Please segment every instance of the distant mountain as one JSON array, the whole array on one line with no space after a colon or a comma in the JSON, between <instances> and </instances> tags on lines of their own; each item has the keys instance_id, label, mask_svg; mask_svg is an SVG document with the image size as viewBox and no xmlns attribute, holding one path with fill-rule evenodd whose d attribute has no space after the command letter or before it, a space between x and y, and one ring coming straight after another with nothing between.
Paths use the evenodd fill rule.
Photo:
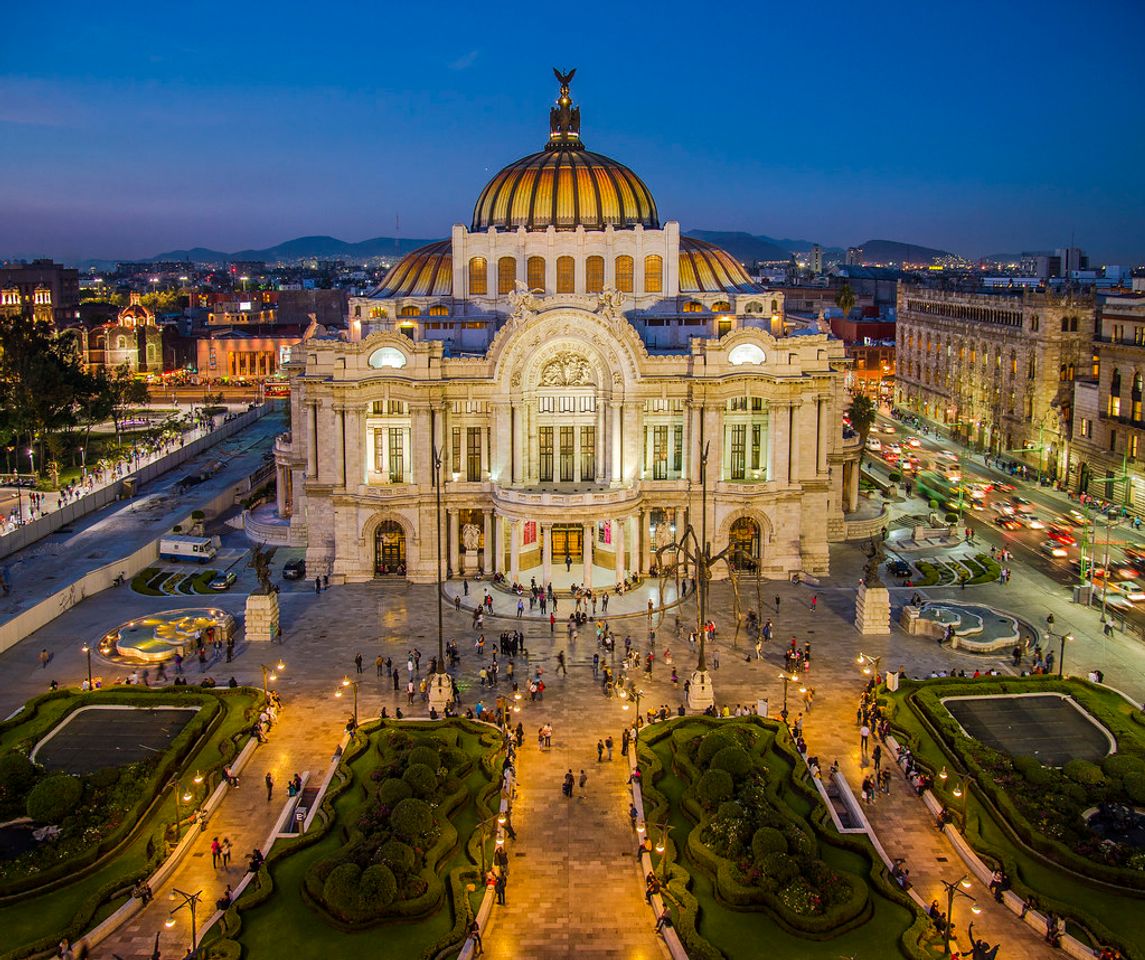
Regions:
<instances>
[{"instance_id":1,"label":"distant mountain","mask_svg":"<svg viewBox=\"0 0 1145 960\"><path fill-rule=\"evenodd\" d=\"M873 239L856 245L862 252L862 261L868 263L889 263L893 262L928 263L942 257L953 256L947 251L895 241Z\"/></svg>"},{"instance_id":2,"label":"distant mountain","mask_svg":"<svg viewBox=\"0 0 1145 960\"><path fill-rule=\"evenodd\" d=\"M145 259L152 261L171 260L189 260L195 263L222 264L237 260L264 261L268 263L287 262L313 258L328 259L361 260L396 254L403 254L433 241L422 239L379 237L355 243L346 242L329 236L309 236L293 239L265 249L248 249L229 253L200 247L165 252Z\"/></svg>"}]
</instances>

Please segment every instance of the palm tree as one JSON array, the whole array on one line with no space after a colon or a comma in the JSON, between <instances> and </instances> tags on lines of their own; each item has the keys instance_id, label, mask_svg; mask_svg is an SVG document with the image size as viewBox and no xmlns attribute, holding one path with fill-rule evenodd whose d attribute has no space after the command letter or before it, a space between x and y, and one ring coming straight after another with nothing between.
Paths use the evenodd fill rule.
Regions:
<instances>
[{"instance_id":1,"label":"palm tree","mask_svg":"<svg viewBox=\"0 0 1145 960\"><path fill-rule=\"evenodd\" d=\"M864 394L856 394L852 399L848 412L852 427L859 435L862 448L860 456L860 463L865 450L867 438L876 419L877 409L873 401Z\"/></svg>"},{"instance_id":2,"label":"palm tree","mask_svg":"<svg viewBox=\"0 0 1145 960\"><path fill-rule=\"evenodd\" d=\"M855 294L849 284L845 282L835 298L836 305L842 310L844 319L848 317L856 302Z\"/></svg>"}]
</instances>

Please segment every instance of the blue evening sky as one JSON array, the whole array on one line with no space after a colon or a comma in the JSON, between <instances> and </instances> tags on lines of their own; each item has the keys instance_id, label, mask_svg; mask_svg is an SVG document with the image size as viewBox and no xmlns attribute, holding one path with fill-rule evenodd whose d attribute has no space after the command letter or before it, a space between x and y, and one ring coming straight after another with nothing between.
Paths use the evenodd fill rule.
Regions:
<instances>
[{"instance_id":1,"label":"blue evening sky","mask_svg":"<svg viewBox=\"0 0 1145 960\"><path fill-rule=\"evenodd\" d=\"M10 4L0 41L0 256L133 257L197 244L225 250L266 246L303 234L330 234L349 241L394 234L440 238L453 222L468 222L479 189L501 166L542 146L556 86L550 67L578 67L573 86L588 147L626 162L650 184L664 218L692 228L739 230L846 245L883 237L942 247L970 256L1066 245L1072 237L1098 261L1127 264L1145 261L1145 128L1138 113L1145 86L1145 5L1139 1L910 3L468 3L78 3Z\"/></svg>"}]
</instances>

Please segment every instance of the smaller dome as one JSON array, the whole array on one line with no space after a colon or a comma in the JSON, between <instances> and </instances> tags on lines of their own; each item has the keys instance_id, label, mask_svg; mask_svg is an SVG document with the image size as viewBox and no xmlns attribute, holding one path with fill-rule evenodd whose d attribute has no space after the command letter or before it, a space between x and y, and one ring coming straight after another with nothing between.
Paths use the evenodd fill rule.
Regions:
<instances>
[{"instance_id":1,"label":"smaller dome","mask_svg":"<svg viewBox=\"0 0 1145 960\"><path fill-rule=\"evenodd\" d=\"M761 288L752 281L741 263L723 249L700 239L685 236L680 238L679 265L679 289L682 294L693 293L739 293L758 292Z\"/></svg>"},{"instance_id":2,"label":"smaller dome","mask_svg":"<svg viewBox=\"0 0 1145 960\"><path fill-rule=\"evenodd\" d=\"M382 297L425 296L450 296L452 292L452 252L450 240L441 240L418 248L405 255L387 274L377 293Z\"/></svg>"}]
</instances>

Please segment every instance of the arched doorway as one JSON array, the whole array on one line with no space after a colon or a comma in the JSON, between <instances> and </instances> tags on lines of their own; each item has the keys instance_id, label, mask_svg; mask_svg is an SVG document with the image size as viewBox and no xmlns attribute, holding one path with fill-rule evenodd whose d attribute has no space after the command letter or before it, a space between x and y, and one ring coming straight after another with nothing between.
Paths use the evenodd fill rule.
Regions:
<instances>
[{"instance_id":1,"label":"arched doorway","mask_svg":"<svg viewBox=\"0 0 1145 960\"><path fill-rule=\"evenodd\" d=\"M379 524L375 533L375 576L406 576L406 539L403 527L395 521L389 520Z\"/></svg>"},{"instance_id":2,"label":"arched doorway","mask_svg":"<svg viewBox=\"0 0 1145 960\"><path fill-rule=\"evenodd\" d=\"M729 549L728 558L730 563L736 570L754 571L758 567L760 556L760 528L758 523L750 517L741 517L733 523L729 533Z\"/></svg>"}]
</instances>

